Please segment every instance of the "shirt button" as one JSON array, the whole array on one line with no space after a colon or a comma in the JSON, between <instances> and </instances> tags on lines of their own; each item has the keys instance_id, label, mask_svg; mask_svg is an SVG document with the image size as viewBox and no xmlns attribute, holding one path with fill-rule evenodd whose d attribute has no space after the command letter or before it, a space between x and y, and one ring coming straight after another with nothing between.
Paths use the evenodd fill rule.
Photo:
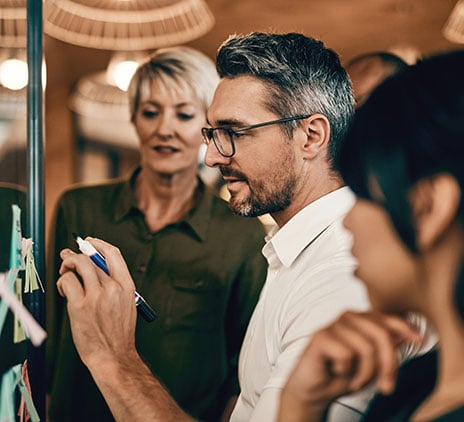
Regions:
<instances>
[{"instance_id":1,"label":"shirt button","mask_svg":"<svg viewBox=\"0 0 464 422\"><path fill-rule=\"evenodd\" d=\"M146 236L145 234L144 240L148 242L152 241L153 237L153 235L151 234L147 234Z\"/></svg>"},{"instance_id":2,"label":"shirt button","mask_svg":"<svg viewBox=\"0 0 464 422\"><path fill-rule=\"evenodd\" d=\"M147 269L146 265L142 264L137 267L137 271L141 272L145 273L143 272L146 272Z\"/></svg>"}]
</instances>

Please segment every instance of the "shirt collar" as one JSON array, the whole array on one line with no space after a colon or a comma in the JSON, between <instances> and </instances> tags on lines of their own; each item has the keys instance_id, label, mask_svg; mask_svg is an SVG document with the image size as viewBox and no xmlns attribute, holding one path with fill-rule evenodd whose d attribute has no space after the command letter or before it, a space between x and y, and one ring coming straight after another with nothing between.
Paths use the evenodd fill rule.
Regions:
<instances>
[{"instance_id":1,"label":"shirt collar","mask_svg":"<svg viewBox=\"0 0 464 422\"><path fill-rule=\"evenodd\" d=\"M335 221L343 217L351 208L354 205L355 199L354 195L348 187L342 187L322 197L306 206L294 216L281 228L276 228L270 232L266 239L268 241L263 250L266 256L270 253L269 248L272 246L276 254L284 266L290 267L294 261L305 248L311 243L331 224Z\"/></svg>"},{"instance_id":2,"label":"shirt collar","mask_svg":"<svg viewBox=\"0 0 464 422\"><path fill-rule=\"evenodd\" d=\"M213 209L214 196L206 187L200 178L198 178L198 186L197 191L198 199L195 205L185 217L175 224L182 225L189 227L200 240L206 240L210 219ZM137 207L133 190L137 176L141 169L139 166L132 174L131 177L123 182L115 200L114 211L114 219L116 222L140 212Z\"/></svg>"},{"instance_id":3,"label":"shirt collar","mask_svg":"<svg viewBox=\"0 0 464 422\"><path fill-rule=\"evenodd\" d=\"M199 196L195 206L192 209L185 217L181 223L186 224L195 232L199 239L204 241L207 239L207 235L212 217L215 197L206 187L202 180L198 177L198 184L197 193Z\"/></svg>"},{"instance_id":4,"label":"shirt collar","mask_svg":"<svg viewBox=\"0 0 464 422\"><path fill-rule=\"evenodd\" d=\"M131 214L136 208L135 203L136 205L133 189L136 179L141 169L140 166L134 170L130 178L123 181L117 195L115 199L114 208L114 221L117 222L123 219Z\"/></svg>"}]
</instances>

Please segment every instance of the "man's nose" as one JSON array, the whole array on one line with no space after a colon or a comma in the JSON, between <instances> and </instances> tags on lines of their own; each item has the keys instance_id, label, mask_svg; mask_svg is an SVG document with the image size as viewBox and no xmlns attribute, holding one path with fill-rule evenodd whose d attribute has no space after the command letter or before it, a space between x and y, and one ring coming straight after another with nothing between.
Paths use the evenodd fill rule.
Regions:
<instances>
[{"instance_id":1,"label":"man's nose","mask_svg":"<svg viewBox=\"0 0 464 422\"><path fill-rule=\"evenodd\" d=\"M204 160L206 165L210 167L225 166L229 165L232 157L225 157L220 154L215 144L211 141L207 146Z\"/></svg>"}]
</instances>

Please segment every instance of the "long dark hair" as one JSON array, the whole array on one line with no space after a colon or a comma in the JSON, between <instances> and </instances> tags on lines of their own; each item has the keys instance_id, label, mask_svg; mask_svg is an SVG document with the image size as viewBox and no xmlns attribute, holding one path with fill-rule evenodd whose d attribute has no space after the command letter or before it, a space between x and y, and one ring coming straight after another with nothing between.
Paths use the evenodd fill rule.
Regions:
<instances>
[{"instance_id":1,"label":"long dark hair","mask_svg":"<svg viewBox=\"0 0 464 422\"><path fill-rule=\"evenodd\" d=\"M417 252L416 235L408 195L412 186L420 180L439 173L447 173L453 176L460 185L461 195L458 217L464 229L464 51L455 51L437 55L423 60L380 85L372 94L363 107L358 110L351 128L343 143L336 164L344 180L358 196L372 199L369 187L371 178L376 180L384 196L384 205L399 235L411 251ZM464 270L463 266L456 287L456 305L464 318Z\"/></svg>"}]
</instances>

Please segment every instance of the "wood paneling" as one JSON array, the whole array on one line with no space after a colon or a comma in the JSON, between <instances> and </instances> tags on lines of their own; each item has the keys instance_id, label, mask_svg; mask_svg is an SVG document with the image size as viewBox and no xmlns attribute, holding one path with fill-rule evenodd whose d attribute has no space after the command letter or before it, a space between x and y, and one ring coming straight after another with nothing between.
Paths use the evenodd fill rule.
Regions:
<instances>
[{"instance_id":1,"label":"wood paneling","mask_svg":"<svg viewBox=\"0 0 464 422\"><path fill-rule=\"evenodd\" d=\"M418 51L423 55L460 47L449 43L440 31L457 0L234 0L207 0L216 18L216 24L211 32L190 44L213 57L219 45L229 34L271 30L281 32L299 31L322 40L328 46L336 50L344 62L356 55L367 51L391 49L395 47L407 47ZM73 181L75 135L73 131L71 115L67 107L68 96L77 80L85 74L105 69L111 52L83 48L71 45L46 37L45 49L48 71L46 99L46 183L47 220L48 222L57 197L66 186Z\"/></svg>"}]
</instances>

